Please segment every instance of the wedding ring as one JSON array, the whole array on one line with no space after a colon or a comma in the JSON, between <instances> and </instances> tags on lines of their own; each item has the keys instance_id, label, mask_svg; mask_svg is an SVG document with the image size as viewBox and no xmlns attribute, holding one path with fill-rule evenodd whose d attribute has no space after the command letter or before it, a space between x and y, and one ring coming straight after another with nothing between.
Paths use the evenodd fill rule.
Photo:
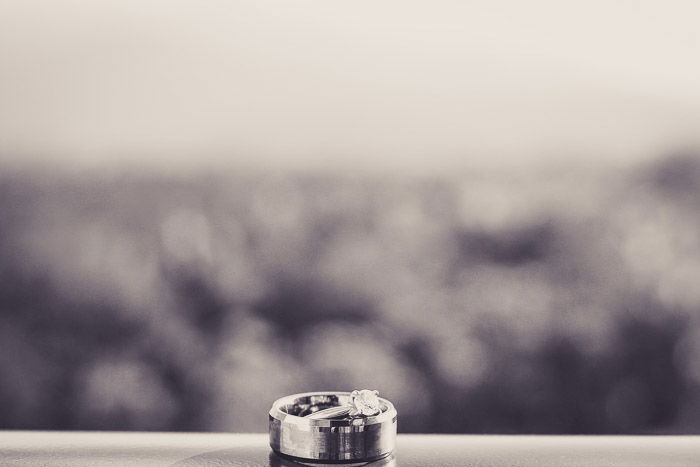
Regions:
<instances>
[{"instance_id":1,"label":"wedding ring","mask_svg":"<svg viewBox=\"0 0 700 467\"><path fill-rule=\"evenodd\" d=\"M397 421L397 414L392 402L378 396L376 391L362 390L350 392L315 392L299 394L284 397L275 401L269 413L270 446L277 454L301 461L363 462L368 462L383 458L393 452L395 445Z\"/></svg>"},{"instance_id":2,"label":"wedding ring","mask_svg":"<svg viewBox=\"0 0 700 467\"><path fill-rule=\"evenodd\" d=\"M348 404L344 405L335 406L313 412L305 417L312 419L330 419L348 416L352 417L373 416L380 414L382 409L378 396L378 391L362 390L353 390L350 395L350 400Z\"/></svg>"}]
</instances>

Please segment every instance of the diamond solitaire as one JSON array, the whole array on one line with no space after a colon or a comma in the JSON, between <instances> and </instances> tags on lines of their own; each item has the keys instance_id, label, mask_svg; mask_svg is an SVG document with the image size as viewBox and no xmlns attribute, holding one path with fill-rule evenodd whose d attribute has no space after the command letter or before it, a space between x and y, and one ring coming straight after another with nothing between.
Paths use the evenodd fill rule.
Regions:
<instances>
[{"instance_id":1,"label":"diamond solitaire","mask_svg":"<svg viewBox=\"0 0 700 467\"><path fill-rule=\"evenodd\" d=\"M351 392L351 404L353 407L348 415L353 416L372 416L381 413L380 403L378 397L378 391L364 390L356 390Z\"/></svg>"}]
</instances>

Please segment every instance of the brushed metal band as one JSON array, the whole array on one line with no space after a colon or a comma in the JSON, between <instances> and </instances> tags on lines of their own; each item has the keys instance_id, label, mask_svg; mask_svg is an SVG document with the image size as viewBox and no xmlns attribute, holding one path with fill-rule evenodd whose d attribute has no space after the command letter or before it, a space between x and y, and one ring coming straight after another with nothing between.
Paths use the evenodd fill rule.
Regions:
<instances>
[{"instance_id":1,"label":"brushed metal band","mask_svg":"<svg viewBox=\"0 0 700 467\"><path fill-rule=\"evenodd\" d=\"M376 416L334 419L313 419L298 415L304 413L310 406L325 407L349 404L351 392L329 391L297 394L281 398L275 401L269 413L269 424L270 446L277 453L303 460L342 462L366 462L382 458L390 454L395 448L397 421L397 413L392 403L385 399L379 398L382 411Z\"/></svg>"}]
</instances>

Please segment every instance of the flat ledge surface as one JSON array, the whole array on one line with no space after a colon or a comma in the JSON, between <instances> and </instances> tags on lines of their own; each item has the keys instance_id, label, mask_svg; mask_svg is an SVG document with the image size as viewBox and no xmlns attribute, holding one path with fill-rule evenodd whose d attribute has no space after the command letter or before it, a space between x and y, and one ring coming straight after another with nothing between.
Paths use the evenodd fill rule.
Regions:
<instances>
[{"instance_id":1,"label":"flat ledge surface","mask_svg":"<svg viewBox=\"0 0 700 467\"><path fill-rule=\"evenodd\" d=\"M618 466L700 466L700 436L548 436L454 435L399 435L395 455L368 465L415 467L422 466ZM278 457L268 448L268 434L76 432L0 431L0 466L120 466L124 465L153 466L289 466L302 465Z\"/></svg>"}]
</instances>

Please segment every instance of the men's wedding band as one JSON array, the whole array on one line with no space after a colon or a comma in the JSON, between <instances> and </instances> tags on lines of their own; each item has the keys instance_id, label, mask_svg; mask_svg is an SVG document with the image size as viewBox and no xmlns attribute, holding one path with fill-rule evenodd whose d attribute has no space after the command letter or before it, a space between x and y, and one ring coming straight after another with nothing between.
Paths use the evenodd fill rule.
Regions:
<instances>
[{"instance_id":1,"label":"men's wedding band","mask_svg":"<svg viewBox=\"0 0 700 467\"><path fill-rule=\"evenodd\" d=\"M394 451L396 439L397 413L392 403L386 399L377 396L376 391L363 390L348 392L334 391L305 393L287 396L275 401L269 413L269 425L270 445L275 453L297 460L306 461L356 462L368 462L384 458Z\"/></svg>"}]
</instances>

